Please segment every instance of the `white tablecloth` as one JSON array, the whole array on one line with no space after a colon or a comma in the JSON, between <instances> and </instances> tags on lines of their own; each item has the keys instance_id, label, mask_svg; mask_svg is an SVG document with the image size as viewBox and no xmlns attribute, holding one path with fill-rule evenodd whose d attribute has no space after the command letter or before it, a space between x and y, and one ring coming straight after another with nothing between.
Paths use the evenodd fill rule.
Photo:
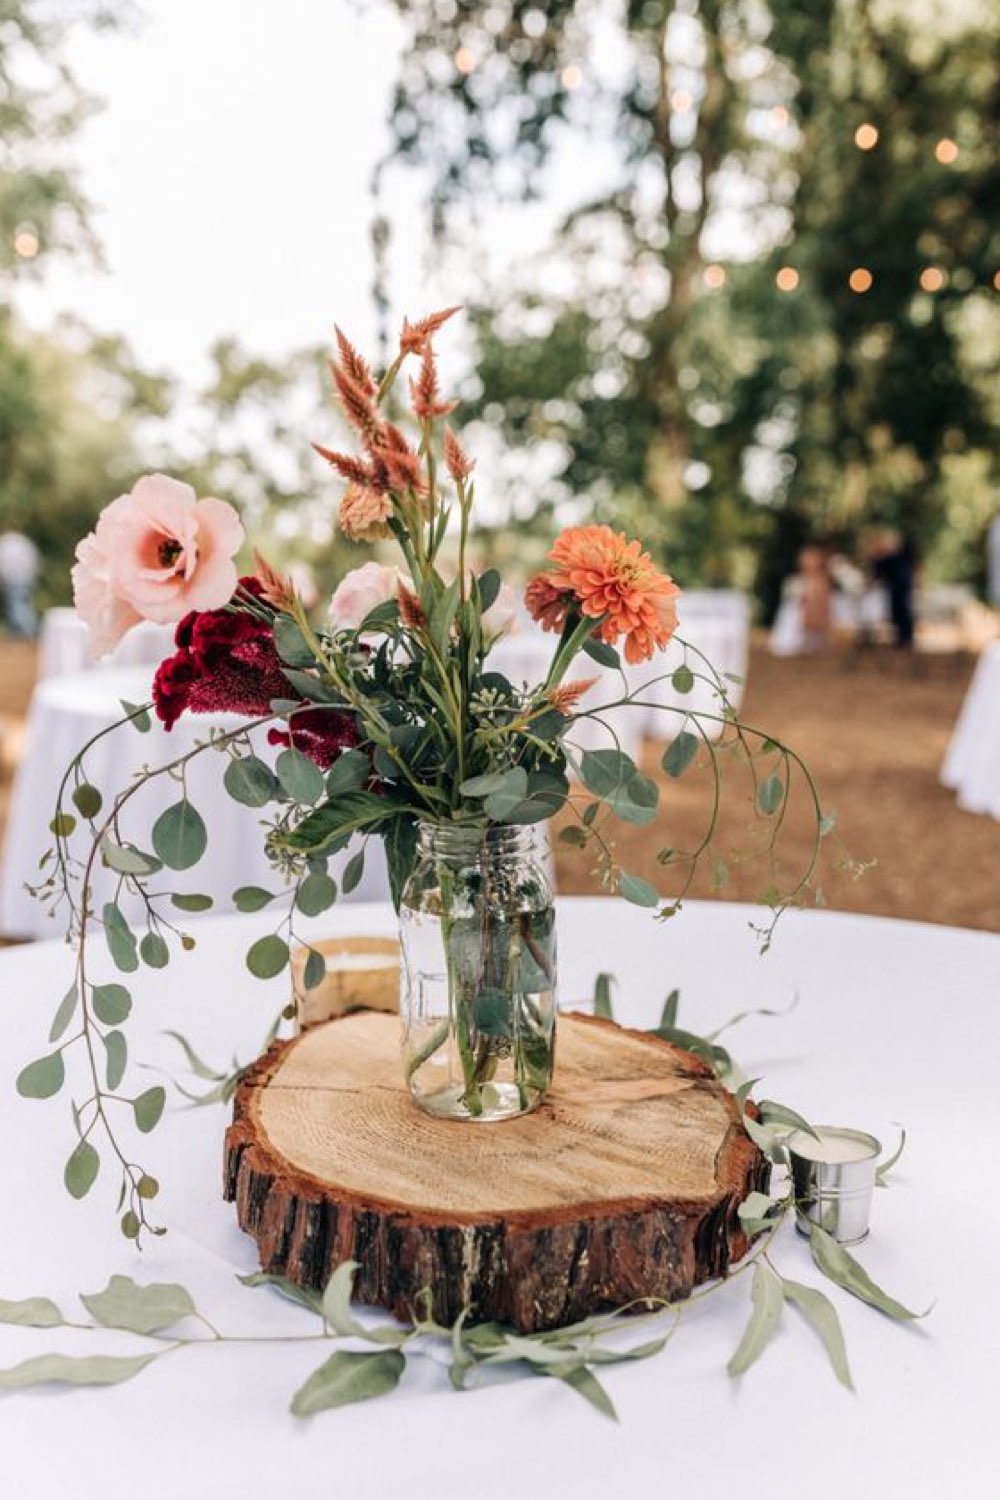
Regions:
<instances>
[{"instance_id":1,"label":"white tablecloth","mask_svg":"<svg viewBox=\"0 0 1000 1500\"><path fill-rule=\"evenodd\" d=\"M137 704L148 701L152 673L149 667L114 667L45 679L36 688L30 709L23 754L13 788L0 872L0 935L47 938L60 929L24 888L37 879L39 859L52 841L48 830L60 781L73 755L95 734L122 717L121 699ZM263 854L259 813L233 802L222 788L223 757L208 751L189 766L187 793L209 826L209 847L201 862L176 880L178 890L212 892L219 910L232 909L228 896L238 886L253 884L276 890L275 877ZM151 730L144 735L126 726L100 740L87 757L88 776L109 800L112 793L126 788L137 768L164 765L208 738L211 728L235 729L242 721L229 715L184 715L169 734L154 718ZM179 799L179 787L165 775L135 794L122 830L147 849L149 831L158 813ZM371 841L365 873L353 899L380 899L388 890L381 841ZM111 886L110 872L100 871L96 887L100 901ZM274 758L261 733L256 743L260 754ZM78 830L75 843L84 851L83 830ZM135 912L137 905L126 898L122 908ZM330 865L334 874L346 855Z\"/></svg>"},{"instance_id":2,"label":"white tablecloth","mask_svg":"<svg viewBox=\"0 0 1000 1500\"><path fill-rule=\"evenodd\" d=\"M941 773L942 784L956 790L959 807L974 813L987 813L1000 821L1000 642L990 647L981 657L961 710Z\"/></svg>"},{"instance_id":3,"label":"white tablecloth","mask_svg":"<svg viewBox=\"0 0 1000 1500\"><path fill-rule=\"evenodd\" d=\"M786 1017L745 1021L727 1040L765 1093L798 1107L817 1120L869 1128L890 1147L903 1120L911 1138L890 1190L875 1193L872 1236L857 1252L874 1277L912 1307L938 1301L927 1322L900 1327L828 1285L812 1267L805 1242L787 1225L773 1254L782 1273L830 1292L844 1325L857 1396L836 1384L815 1334L792 1312L757 1365L738 1383L724 1373L750 1307L745 1277L692 1307L669 1347L654 1359L601 1372L622 1419L616 1428L559 1383L528 1377L462 1396L449 1391L446 1371L415 1360L394 1396L300 1422L287 1414L289 1396L320 1361L319 1347L270 1345L182 1351L116 1389L0 1396L0 1472L14 1500L166 1500L285 1494L301 1499L463 1496L500 1500L523 1487L550 1497L685 1496L706 1500L808 1494L811 1500L980 1497L995 1490L998 1315L993 1272L1000 1252L1000 1202L994 1189L1000 1112L994 1071L1000 1050L1000 936L830 913L793 914L783 923L770 956L758 960L745 907L694 903L665 927L617 900L568 900L560 906L562 999L586 998L599 969L617 973L616 1012L625 1023L654 1025L666 990L680 986L680 1022L704 1032L746 1006L800 1004ZM76 1292L101 1289L112 1271L145 1281L179 1279L226 1332L265 1333L302 1328L298 1311L233 1280L254 1267L254 1250L218 1196L224 1109L173 1111L141 1148L162 1179L169 1234L139 1254L122 1241L114 1221L114 1188L103 1183L79 1205L67 1199L60 1178L71 1135L67 1100L29 1102L0 1089L0 1142L6 1209L0 1297L50 1296L70 1310ZM239 957L261 919L205 919L196 951L136 984L135 1022L151 1061L171 1059L161 1028L177 1025L208 1057L249 1056L284 992L282 979L263 984L248 977ZM71 954L54 943L0 953L4 1066L9 1076L44 1049L49 1017L70 976ZM0 1366L47 1350L124 1352L125 1337L0 1327ZM386 908L360 906L331 913L317 931L388 931Z\"/></svg>"},{"instance_id":4,"label":"white tablecloth","mask_svg":"<svg viewBox=\"0 0 1000 1500\"><path fill-rule=\"evenodd\" d=\"M118 666L157 664L173 651L175 626L142 621L129 631L115 650L104 662L96 661L91 653L89 629L73 608L58 607L47 610L43 615L39 639L39 656L38 673L40 678L72 674L95 668L99 670L105 665Z\"/></svg>"}]
</instances>

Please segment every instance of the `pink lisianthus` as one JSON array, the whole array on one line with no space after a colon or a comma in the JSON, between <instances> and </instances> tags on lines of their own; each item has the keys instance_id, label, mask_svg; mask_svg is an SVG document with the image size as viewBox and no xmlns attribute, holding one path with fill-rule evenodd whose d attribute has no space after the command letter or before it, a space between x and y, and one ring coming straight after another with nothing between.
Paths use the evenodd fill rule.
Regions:
<instances>
[{"instance_id":1,"label":"pink lisianthus","mask_svg":"<svg viewBox=\"0 0 1000 1500\"><path fill-rule=\"evenodd\" d=\"M77 611L90 628L93 648L98 656L109 652L132 626L143 619L172 624L190 612L222 608L231 598L239 578L233 559L245 536L234 507L216 498L197 499L193 487L158 473L141 478L129 494L117 498L102 511L94 531L78 545L72 576Z\"/></svg>"},{"instance_id":2,"label":"pink lisianthus","mask_svg":"<svg viewBox=\"0 0 1000 1500\"><path fill-rule=\"evenodd\" d=\"M369 614L380 605L396 599L399 585L412 587L409 579L397 568L372 562L368 562L348 572L335 590L329 605L329 621L334 630L355 630Z\"/></svg>"}]
</instances>

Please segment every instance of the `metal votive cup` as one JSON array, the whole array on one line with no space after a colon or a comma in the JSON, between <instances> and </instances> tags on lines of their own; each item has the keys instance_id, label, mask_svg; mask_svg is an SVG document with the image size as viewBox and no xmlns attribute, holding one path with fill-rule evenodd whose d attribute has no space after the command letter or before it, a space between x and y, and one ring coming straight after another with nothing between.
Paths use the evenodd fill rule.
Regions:
<instances>
[{"instance_id":1,"label":"metal votive cup","mask_svg":"<svg viewBox=\"0 0 1000 1500\"><path fill-rule=\"evenodd\" d=\"M789 1151L796 1204L796 1224L799 1232L808 1235L811 1223L818 1224L840 1243L849 1245L862 1241L867 1235L878 1158L882 1149L879 1141L868 1133L840 1127L815 1126L819 1141L803 1131L795 1131L786 1142Z\"/></svg>"}]
</instances>

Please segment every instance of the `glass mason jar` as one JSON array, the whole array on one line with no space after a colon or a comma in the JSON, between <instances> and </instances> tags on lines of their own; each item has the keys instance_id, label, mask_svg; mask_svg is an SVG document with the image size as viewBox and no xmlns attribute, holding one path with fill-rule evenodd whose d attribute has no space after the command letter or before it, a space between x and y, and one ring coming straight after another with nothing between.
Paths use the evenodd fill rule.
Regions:
<instances>
[{"instance_id":1,"label":"glass mason jar","mask_svg":"<svg viewBox=\"0 0 1000 1500\"><path fill-rule=\"evenodd\" d=\"M423 823L419 825L417 861L401 895L401 1006L405 1075L414 1100L428 1113L452 1119L493 1121L522 1115L539 1104L550 1082L553 1063L556 993L555 919L552 891L537 851L533 826L471 828Z\"/></svg>"}]
</instances>

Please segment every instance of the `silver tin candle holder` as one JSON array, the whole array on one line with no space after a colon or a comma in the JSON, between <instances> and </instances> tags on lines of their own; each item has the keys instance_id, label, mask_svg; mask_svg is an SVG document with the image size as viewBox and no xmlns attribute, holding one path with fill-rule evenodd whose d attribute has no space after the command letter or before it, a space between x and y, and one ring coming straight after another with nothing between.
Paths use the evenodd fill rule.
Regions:
<instances>
[{"instance_id":1,"label":"silver tin candle holder","mask_svg":"<svg viewBox=\"0 0 1000 1500\"><path fill-rule=\"evenodd\" d=\"M881 1144L875 1137L865 1132L833 1126L815 1126L816 1138L801 1130L792 1133L786 1143L789 1150L796 1206L796 1224L801 1233L808 1235L811 1224L818 1224L840 1243L847 1245L861 1242L868 1234L871 1205Z\"/></svg>"}]
</instances>

